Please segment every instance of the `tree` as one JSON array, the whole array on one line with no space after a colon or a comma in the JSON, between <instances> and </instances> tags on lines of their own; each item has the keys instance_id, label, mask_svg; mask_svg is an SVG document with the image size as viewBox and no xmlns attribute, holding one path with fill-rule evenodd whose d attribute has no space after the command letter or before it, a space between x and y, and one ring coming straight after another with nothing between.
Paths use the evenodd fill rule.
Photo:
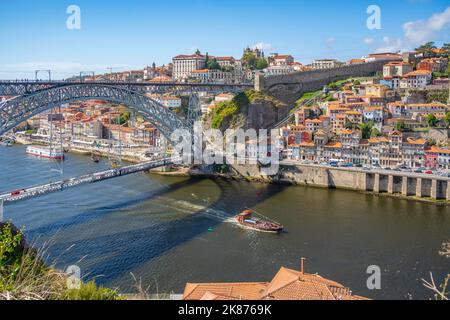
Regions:
<instances>
[{"instance_id":1,"label":"tree","mask_svg":"<svg viewBox=\"0 0 450 320\"><path fill-rule=\"evenodd\" d=\"M258 58L255 62L255 67L257 70L261 70L267 68L268 66L268 61L267 63L266 59L262 58Z\"/></svg>"},{"instance_id":2,"label":"tree","mask_svg":"<svg viewBox=\"0 0 450 320\"><path fill-rule=\"evenodd\" d=\"M442 47L442 48L445 52L443 54L444 58L446 56L448 57L450 54L450 43L444 43Z\"/></svg>"},{"instance_id":3,"label":"tree","mask_svg":"<svg viewBox=\"0 0 450 320\"><path fill-rule=\"evenodd\" d=\"M406 125L404 121L402 120L398 121L395 125L395 129L398 131L402 132L406 131Z\"/></svg>"},{"instance_id":4,"label":"tree","mask_svg":"<svg viewBox=\"0 0 450 320\"><path fill-rule=\"evenodd\" d=\"M435 127L437 125L438 121L438 120L434 114L429 114L427 117L427 122L430 128L431 127Z\"/></svg>"},{"instance_id":5,"label":"tree","mask_svg":"<svg viewBox=\"0 0 450 320\"><path fill-rule=\"evenodd\" d=\"M431 51L432 49L436 49L435 43L433 42L428 42L415 49L416 51L421 52Z\"/></svg>"},{"instance_id":6,"label":"tree","mask_svg":"<svg viewBox=\"0 0 450 320\"><path fill-rule=\"evenodd\" d=\"M257 59L255 53L250 51L246 51L243 56L242 59L246 64L248 69L253 69L255 65Z\"/></svg>"},{"instance_id":7,"label":"tree","mask_svg":"<svg viewBox=\"0 0 450 320\"><path fill-rule=\"evenodd\" d=\"M359 129L361 130L362 134L362 138L364 139L368 139L370 138L372 133L373 123L372 121L371 121L367 123L363 123L359 125Z\"/></svg>"},{"instance_id":8,"label":"tree","mask_svg":"<svg viewBox=\"0 0 450 320\"><path fill-rule=\"evenodd\" d=\"M211 60L207 62L207 69L212 70L220 70L221 68L220 64L218 63L216 59L212 60Z\"/></svg>"},{"instance_id":9,"label":"tree","mask_svg":"<svg viewBox=\"0 0 450 320\"><path fill-rule=\"evenodd\" d=\"M374 137L378 137L382 135L382 134L377 128L373 127L371 131L371 135L372 139Z\"/></svg>"},{"instance_id":10,"label":"tree","mask_svg":"<svg viewBox=\"0 0 450 320\"><path fill-rule=\"evenodd\" d=\"M345 126L345 128L349 130L353 130L355 127L355 126L352 122L348 121L346 121Z\"/></svg>"},{"instance_id":11,"label":"tree","mask_svg":"<svg viewBox=\"0 0 450 320\"><path fill-rule=\"evenodd\" d=\"M445 116L444 120L448 128L450 125L450 112L447 112Z\"/></svg>"}]
</instances>

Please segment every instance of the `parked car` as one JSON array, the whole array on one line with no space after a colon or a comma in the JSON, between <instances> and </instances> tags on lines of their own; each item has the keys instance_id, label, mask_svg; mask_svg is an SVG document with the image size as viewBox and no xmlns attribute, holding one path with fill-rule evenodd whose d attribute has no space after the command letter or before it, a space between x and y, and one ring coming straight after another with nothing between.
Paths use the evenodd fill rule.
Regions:
<instances>
[{"instance_id":1,"label":"parked car","mask_svg":"<svg viewBox=\"0 0 450 320\"><path fill-rule=\"evenodd\" d=\"M434 174L433 171L429 170L425 170L427 171L424 171L424 173L430 175Z\"/></svg>"}]
</instances>

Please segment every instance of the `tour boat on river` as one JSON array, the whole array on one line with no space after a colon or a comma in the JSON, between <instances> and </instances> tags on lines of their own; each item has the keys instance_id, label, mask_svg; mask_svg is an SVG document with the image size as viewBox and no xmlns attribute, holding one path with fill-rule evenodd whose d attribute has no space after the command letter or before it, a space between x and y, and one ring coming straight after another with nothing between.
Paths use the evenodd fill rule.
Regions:
<instances>
[{"instance_id":1,"label":"tour boat on river","mask_svg":"<svg viewBox=\"0 0 450 320\"><path fill-rule=\"evenodd\" d=\"M273 221L269 221L267 218L265 219L253 217L254 213L252 210L246 210L241 213L235 217L236 222L241 226L245 228L268 233L279 233L283 230L283 226L278 223Z\"/></svg>"},{"instance_id":2,"label":"tour boat on river","mask_svg":"<svg viewBox=\"0 0 450 320\"><path fill-rule=\"evenodd\" d=\"M40 157L48 159L60 160L64 160L64 154L63 150L46 147L36 146L30 146L26 148L26 153L33 156Z\"/></svg>"}]
</instances>

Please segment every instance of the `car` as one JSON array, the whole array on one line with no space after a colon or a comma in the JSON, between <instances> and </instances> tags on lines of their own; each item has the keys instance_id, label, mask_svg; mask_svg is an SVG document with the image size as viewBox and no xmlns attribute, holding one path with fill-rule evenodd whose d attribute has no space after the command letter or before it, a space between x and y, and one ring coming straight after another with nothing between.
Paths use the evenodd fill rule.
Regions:
<instances>
[{"instance_id":1,"label":"car","mask_svg":"<svg viewBox=\"0 0 450 320\"><path fill-rule=\"evenodd\" d=\"M389 167L382 168L385 170L389 171L393 170Z\"/></svg>"},{"instance_id":2,"label":"car","mask_svg":"<svg viewBox=\"0 0 450 320\"><path fill-rule=\"evenodd\" d=\"M425 170L427 171L424 171L424 173L430 175L434 174L433 171L429 170Z\"/></svg>"}]
</instances>

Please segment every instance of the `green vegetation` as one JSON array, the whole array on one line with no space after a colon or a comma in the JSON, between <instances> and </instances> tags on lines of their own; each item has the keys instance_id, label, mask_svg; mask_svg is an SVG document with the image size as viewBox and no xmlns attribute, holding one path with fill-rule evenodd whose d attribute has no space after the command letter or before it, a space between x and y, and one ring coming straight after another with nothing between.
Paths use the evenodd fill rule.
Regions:
<instances>
[{"instance_id":1,"label":"green vegetation","mask_svg":"<svg viewBox=\"0 0 450 320\"><path fill-rule=\"evenodd\" d=\"M268 63L266 59L264 57L260 57L258 58L254 52L253 52L247 51L249 52L245 52L242 58L242 60L246 62L247 68L251 70L260 70L268 67Z\"/></svg>"},{"instance_id":2,"label":"green vegetation","mask_svg":"<svg viewBox=\"0 0 450 320\"><path fill-rule=\"evenodd\" d=\"M223 102L219 103L217 107L213 110L212 128L218 129L221 128L222 124L225 119L232 119L235 114L250 103L250 100L246 92L243 92L236 95L231 101L227 102Z\"/></svg>"},{"instance_id":3,"label":"green vegetation","mask_svg":"<svg viewBox=\"0 0 450 320\"><path fill-rule=\"evenodd\" d=\"M431 127L436 127L437 123L438 123L438 121L437 117L433 114L429 114L427 117L427 122L430 128Z\"/></svg>"},{"instance_id":4,"label":"green vegetation","mask_svg":"<svg viewBox=\"0 0 450 320\"><path fill-rule=\"evenodd\" d=\"M398 131L403 132L407 131L407 128L405 122L402 120L398 120L400 121L397 121L395 125L395 129Z\"/></svg>"},{"instance_id":5,"label":"green vegetation","mask_svg":"<svg viewBox=\"0 0 450 320\"><path fill-rule=\"evenodd\" d=\"M25 132L26 135L31 135L37 133L37 129L31 129L26 131Z\"/></svg>"},{"instance_id":6,"label":"green vegetation","mask_svg":"<svg viewBox=\"0 0 450 320\"><path fill-rule=\"evenodd\" d=\"M422 95L425 99L427 103L442 103L446 104L448 102L449 96L449 90L445 89L427 90L416 89L414 90L410 90L410 94L415 95Z\"/></svg>"},{"instance_id":7,"label":"green vegetation","mask_svg":"<svg viewBox=\"0 0 450 320\"><path fill-rule=\"evenodd\" d=\"M285 105L280 101L272 96L268 95L264 93L253 90L247 90L249 91L242 92L236 95L231 101L219 103L213 111L211 127L217 129L221 128L225 120L229 120L231 124L233 123L237 114L250 104L258 100L271 103L275 108Z\"/></svg>"},{"instance_id":8,"label":"green vegetation","mask_svg":"<svg viewBox=\"0 0 450 320\"><path fill-rule=\"evenodd\" d=\"M301 98L297 100L296 105L298 106L309 100L318 95L322 93L322 90L316 90L318 91L308 92L304 93L302 97Z\"/></svg>"},{"instance_id":9,"label":"green vegetation","mask_svg":"<svg viewBox=\"0 0 450 320\"><path fill-rule=\"evenodd\" d=\"M378 136L376 135L380 132L375 128L374 127L374 123L371 121L367 122L369 123L363 123L359 125L359 130L361 131L363 140L364 139L368 139L374 136Z\"/></svg>"},{"instance_id":10,"label":"green vegetation","mask_svg":"<svg viewBox=\"0 0 450 320\"><path fill-rule=\"evenodd\" d=\"M221 70L221 66L220 65L217 61L216 59L212 59L214 60L209 60L207 63L207 69L212 70Z\"/></svg>"},{"instance_id":11,"label":"green vegetation","mask_svg":"<svg viewBox=\"0 0 450 320\"><path fill-rule=\"evenodd\" d=\"M76 300L114 300L119 299L118 293L114 290L97 287L94 281L86 284L82 283L79 289L67 289L67 275L52 268L47 267L39 257L41 254L26 246L22 231L18 230L10 224L6 224L0 223L0 300L4 299L19 300L63 300L67 299Z\"/></svg>"},{"instance_id":12,"label":"green vegetation","mask_svg":"<svg viewBox=\"0 0 450 320\"><path fill-rule=\"evenodd\" d=\"M450 125L450 112L447 112L445 116L444 121L447 127L449 127Z\"/></svg>"},{"instance_id":13,"label":"green vegetation","mask_svg":"<svg viewBox=\"0 0 450 320\"><path fill-rule=\"evenodd\" d=\"M127 111L125 111L125 112L121 114L119 119L115 118L116 119L111 119L111 122L116 125L120 124L121 125L127 124L130 119L130 113Z\"/></svg>"},{"instance_id":14,"label":"green vegetation","mask_svg":"<svg viewBox=\"0 0 450 320\"><path fill-rule=\"evenodd\" d=\"M428 42L424 44L415 49L418 52L431 52L431 50L438 48L436 47L434 42Z\"/></svg>"},{"instance_id":15,"label":"green vegetation","mask_svg":"<svg viewBox=\"0 0 450 320\"><path fill-rule=\"evenodd\" d=\"M255 65L255 69L260 70L267 68L269 65L266 59L262 58L257 58L259 59L256 59Z\"/></svg>"}]
</instances>

